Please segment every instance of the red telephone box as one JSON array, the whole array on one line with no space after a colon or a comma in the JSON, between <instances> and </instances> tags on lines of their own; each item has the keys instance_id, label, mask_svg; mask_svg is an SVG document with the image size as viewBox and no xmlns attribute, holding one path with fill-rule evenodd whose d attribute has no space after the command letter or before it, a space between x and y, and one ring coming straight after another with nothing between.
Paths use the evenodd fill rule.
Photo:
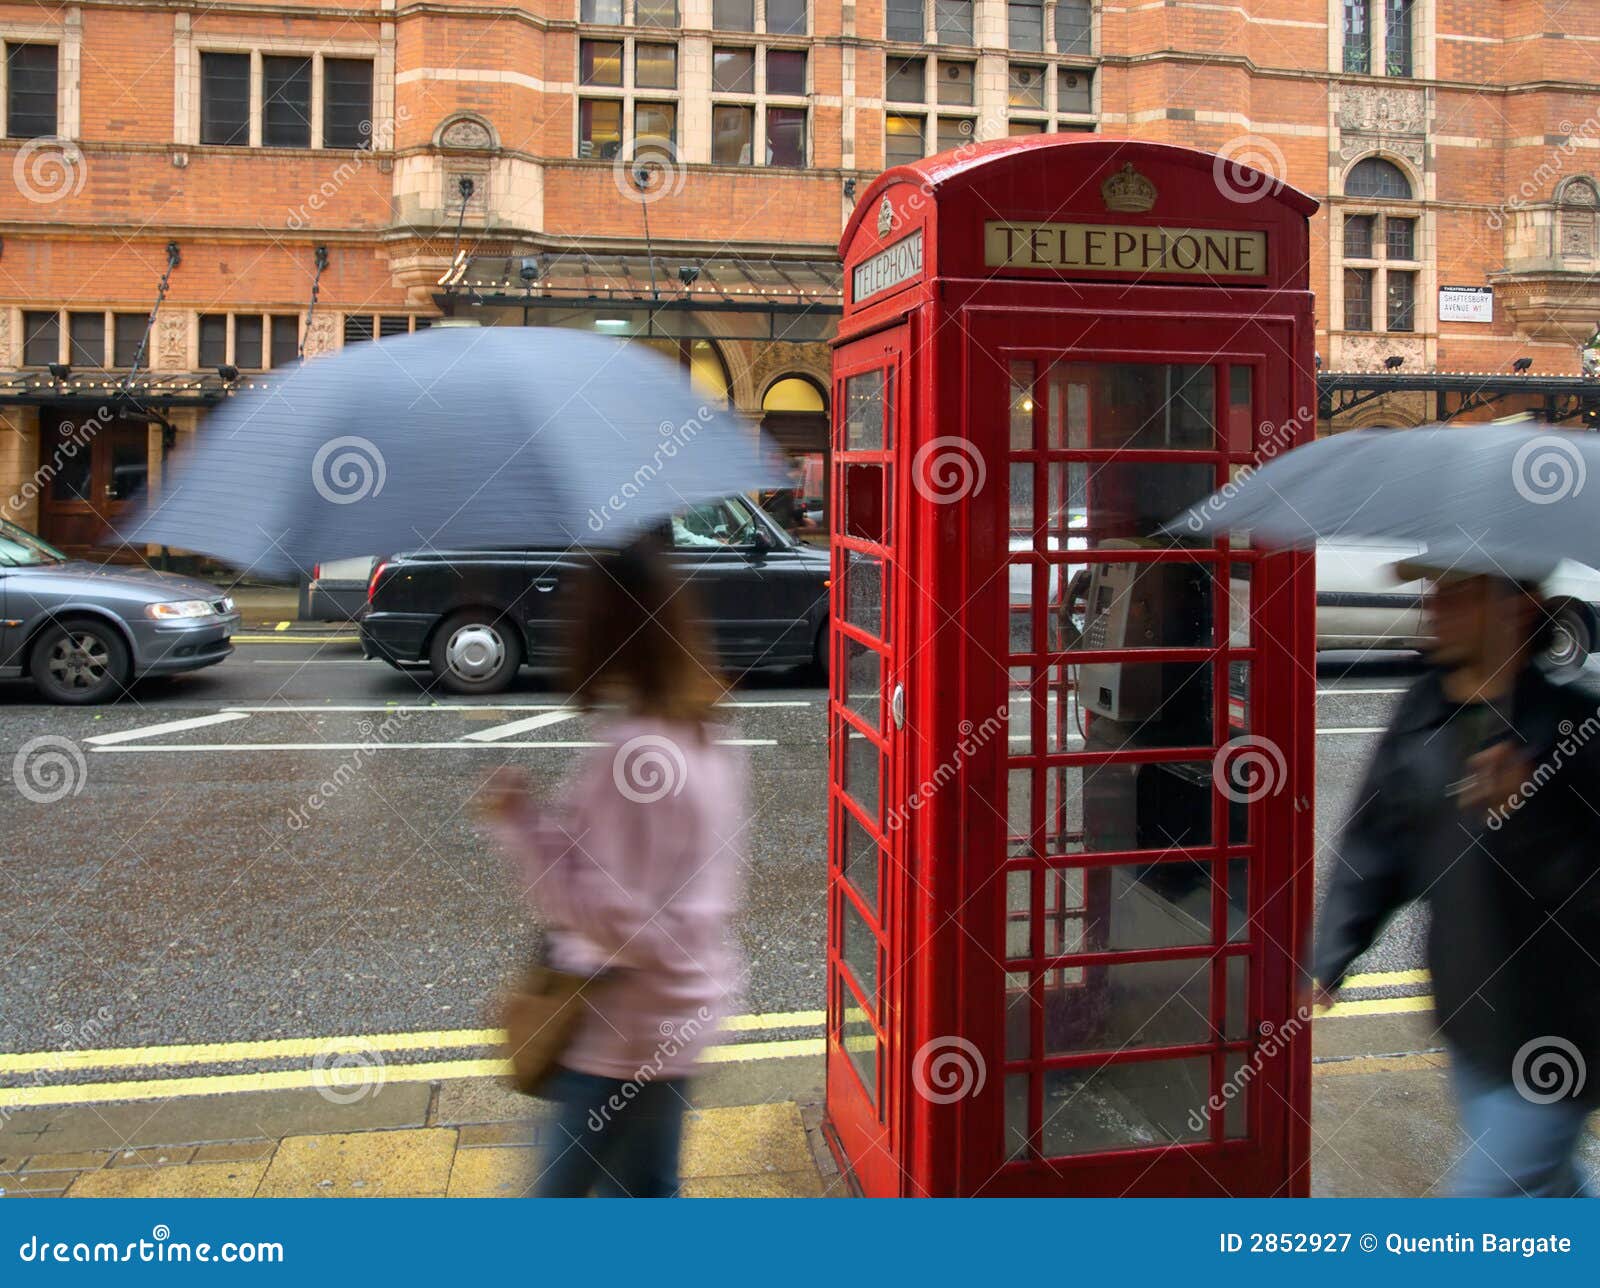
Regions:
<instances>
[{"instance_id":1,"label":"red telephone box","mask_svg":"<svg viewBox=\"0 0 1600 1288\"><path fill-rule=\"evenodd\" d=\"M1309 197L1209 153L1091 136L1000 140L885 172L864 195L841 241L847 296L834 362L827 1130L835 1153L866 1195L1305 1195L1308 1186L1310 1027L1297 1006L1311 910L1314 599L1309 557L1163 536L1162 525L1252 464L1314 432L1313 305L1308 276Z\"/></svg>"}]
</instances>

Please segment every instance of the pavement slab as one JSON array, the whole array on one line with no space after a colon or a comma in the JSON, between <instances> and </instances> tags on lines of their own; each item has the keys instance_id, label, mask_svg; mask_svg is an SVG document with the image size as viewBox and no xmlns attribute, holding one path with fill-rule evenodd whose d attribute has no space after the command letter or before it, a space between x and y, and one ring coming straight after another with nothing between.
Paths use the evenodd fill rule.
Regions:
<instances>
[{"instance_id":1,"label":"pavement slab","mask_svg":"<svg viewBox=\"0 0 1600 1288\"><path fill-rule=\"evenodd\" d=\"M280 1143L259 1189L258 1197L405 1197L442 1196L447 1192L456 1142L455 1132L444 1127L332 1135L288 1137Z\"/></svg>"},{"instance_id":2,"label":"pavement slab","mask_svg":"<svg viewBox=\"0 0 1600 1288\"><path fill-rule=\"evenodd\" d=\"M266 1159L249 1162L189 1164L169 1167L129 1168L107 1168L79 1174L68 1192L69 1197L110 1198L248 1198L255 1194L268 1168Z\"/></svg>"},{"instance_id":3,"label":"pavement slab","mask_svg":"<svg viewBox=\"0 0 1600 1288\"><path fill-rule=\"evenodd\" d=\"M457 1149L450 1174L447 1197L520 1197L525 1195L535 1175L536 1152L528 1147L501 1146L495 1147Z\"/></svg>"},{"instance_id":4,"label":"pavement slab","mask_svg":"<svg viewBox=\"0 0 1600 1288\"><path fill-rule=\"evenodd\" d=\"M778 1103L690 1111L687 1116L680 1171L685 1180L815 1170L797 1106L791 1100Z\"/></svg>"}]
</instances>

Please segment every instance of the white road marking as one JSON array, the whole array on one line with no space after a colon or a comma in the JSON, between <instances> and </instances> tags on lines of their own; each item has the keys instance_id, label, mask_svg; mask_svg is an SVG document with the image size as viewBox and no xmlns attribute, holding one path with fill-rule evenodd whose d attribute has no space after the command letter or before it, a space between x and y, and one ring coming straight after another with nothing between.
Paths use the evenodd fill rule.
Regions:
<instances>
[{"instance_id":1,"label":"white road marking","mask_svg":"<svg viewBox=\"0 0 1600 1288\"><path fill-rule=\"evenodd\" d=\"M1321 727L1316 730L1316 735L1358 735L1381 734L1386 731L1386 726L1369 726L1365 727Z\"/></svg>"},{"instance_id":2,"label":"white road marking","mask_svg":"<svg viewBox=\"0 0 1600 1288\"><path fill-rule=\"evenodd\" d=\"M409 714L440 712L485 711L551 711L565 709L565 703L484 704L461 702L451 703L433 702L427 703L320 704L316 703L278 703L267 705L228 705L226 711L253 713L323 713L389 712L403 711ZM803 708L821 705L815 702L801 700L781 701L730 701L717 703L717 707L738 708Z\"/></svg>"},{"instance_id":3,"label":"white road marking","mask_svg":"<svg viewBox=\"0 0 1600 1288\"><path fill-rule=\"evenodd\" d=\"M367 660L358 658L344 659L330 659L308 658L306 659L251 659L252 663L256 665L302 666L311 665L358 665L365 666L370 664Z\"/></svg>"},{"instance_id":4,"label":"white road marking","mask_svg":"<svg viewBox=\"0 0 1600 1288\"><path fill-rule=\"evenodd\" d=\"M1365 688L1345 689L1329 688L1316 690L1317 696L1378 695L1399 695L1409 692L1408 688L1399 687L1395 688Z\"/></svg>"},{"instance_id":5,"label":"white road marking","mask_svg":"<svg viewBox=\"0 0 1600 1288\"><path fill-rule=\"evenodd\" d=\"M419 742L242 743L230 744L146 744L95 746L89 749L99 753L179 752L202 753L223 752L308 751L451 750L493 750L505 747L519 747L543 749L585 749L609 746L605 741L502 741L491 743L459 741ZM778 746L777 739L730 738L716 740L720 745L754 747Z\"/></svg>"},{"instance_id":6,"label":"white road marking","mask_svg":"<svg viewBox=\"0 0 1600 1288\"><path fill-rule=\"evenodd\" d=\"M162 734L173 733L206 726L248 719L249 715L243 712L225 711L215 714L165 722L140 728L92 736L83 739L86 743L97 746L104 746L141 739Z\"/></svg>"},{"instance_id":7,"label":"white road marking","mask_svg":"<svg viewBox=\"0 0 1600 1288\"><path fill-rule=\"evenodd\" d=\"M520 734L576 718L581 712L570 709L545 711L539 714L464 735L463 741L479 743L491 743L503 741Z\"/></svg>"}]
</instances>

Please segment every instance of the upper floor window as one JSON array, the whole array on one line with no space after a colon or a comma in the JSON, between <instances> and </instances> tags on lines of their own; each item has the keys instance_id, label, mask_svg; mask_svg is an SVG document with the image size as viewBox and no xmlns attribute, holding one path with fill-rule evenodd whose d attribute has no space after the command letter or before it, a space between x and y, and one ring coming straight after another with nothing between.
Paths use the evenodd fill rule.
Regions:
<instances>
[{"instance_id":1,"label":"upper floor window","mask_svg":"<svg viewBox=\"0 0 1600 1288\"><path fill-rule=\"evenodd\" d=\"M5 47L5 135L10 138L53 137L57 132L58 64L57 47L51 44L8 43Z\"/></svg>"},{"instance_id":2,"label":"upper floor window","mask_svg":"<svg viewBox=\"0 0 1600 1288\"><path fill-rule=\"evenodd\" d=\"M1408 77L1414 75L1413 42L1413 20L1414 0L1385 0L1386 12L1386 75Z\"/></svg>"},{"instance_id":3,"label":"upper floor window","mask_svg":"<svg viewBox=\"0 0 1600 1288\"><path fill-rule=\"evenodd\" d=\"M302 57L267 56L262 58L262 142L265 147L311 147L311 59Z\"/></svg>"},{"instance_id":4,"label":"upper floor window","mask_svg":"<svg viewBox=\"0 0 1600 1288\"><path fill-rule=\"evenodd\" d=\"M886 85L885 96L889 101L919 103L926 101L926 58L896 58L890 55L886 60Z\"/></svg>"},{"instance_id":5,"label":"upper floor window","mask_svg":"<svg viewBox=\"0 0 1600 1288\"><path fill-rule=\"evenodd\" d=\"M1057 0L1055 16L1055 36L1057 51L1064 54L1088 56L1092 51L1092 17L1090 0Z\"/></svg>"},{"instance_id":6,"label":"upper floor window","mask_svg":"<svg viewBox=\"0 0 1600 1288\"><path fill-rule=\"evenodd\" d=\"M1011 49L1038 52L1044 50L1044 12L1042 0L1008 0L1008 44Z\"/></svg>"},{"instance_id":7,"label":"upper floor window","mask_svg":"<svg viewBox=\"0 0 1600 1288\"><path fill-rule=\"evenodd\" d=\"M1408 333L1417 330L1418 285L1422 266L1418 244L1418 220L1415 216L1352 211L1344 216L1342 243L1343 273L1343 324L1346 331Z\"/></svg>"},{"instance_id":8,"label":"upper floor window","mask_svg":"<svg viewBox=\"0 0 1600 1288\"><path fill-rule=\"evenodd\" d=\"M893 41L903 41L921 43L925 40L925 20L924 0L887 0L885 15L886 39Z\"/></svg>"},{"instance_id":9,"label":"upper floor window","mask_svg":"<svg viewBox=\"0 0 1600 1288\"><path fill-rule=\"evenodd\" d=\"M1413 195L1410 183L1403 171L1391 162L1378 157L1368 157L1357 163L1351 170L1345 184L1346 196L1374 199L1395 200L1410 200Z\"/></svg>"},{"instance_id":10,"label":"upper floor window","mask_svg":"<svg viewBox=\"0 0 1600 1288\"><path fill-rule=\"evenodd\" d=\"M251 58L249 54L227 53L201 53L201 144L246 146L250 141L251 91Z\"/></svg>"},{"instance_id":11,"label":"upper floor window","mask_svg":"<svg viewBox=\"0 0 1600 1288\"><path fill-rule=\"evenodd\" d=\"M718 48L713 49L712 86L715 92L750 94L755 93L754 76L755 53L752 48Z\"/></svg>"},{"instance_id":12,"label":"upper floor window","mask_svg":"<svg viewBox=\"0 0 1600 1288\"><path fill-rule=\"evenodd\" d=\"M634 0L634 25L643 27L676 28L679 24L678 10L676 0Z\"/></svg>"},{"instance_id":13,"label":"upper floor window","mask_svg":"<svg viewBox=\"0 0 1600 1288\"><path fill-rule=\"evenodd\" d=\"M715 30L748 32L755 32L755 0L713 0L712 9L712 25Z\"/></svg>"},{"instance_id":14,"label":"upper floor window","mask_svg":"<svg viewBox=\"0 0 1600 1288\"><path fill-rule=\"evenodd\" d=\"M601 25L623 25L623 0L580 0L580 22Z\"/></svg>"},{"instance_id":15,"label":"upper floor window","mask_svg":"<svg viewBox=\"0 0 1600 1288\"><path fill-rule=\"evenodd\" d=\"M1343 0L1343 68L1346 72L1371 73L1372 67L1371 0Z\"/></svg>"},{"instance_id":16,"label":"upper floor window","mask_svg":"<svg viewBox=\"0 0 1600 1288\"><path fill-rule=\"evenodd\" d=\"M325 58L324 65L323 147L359 148L372 146L373 61L365 59Z\"/></svg>"},{"instance_id":17,"label":"upper floor window","mask_svg":"<svg viewBox=\"0 0 1600 1288\"><path fill-rule=\"evenodd\" d=\"M974 45L973 26L973 0L933 0L935 43L949 45L970 46Z\"/></svg>"},{"instance_id":18,"label":"upper floor window","mask_svg":"<svg viewBox=\"0 0 1600 1288\"><path fill-rule=\"evenodd\" d=\"M769 34L785 34L804 35L807 27L807 0L765 0L766 30Z\"/></svg>"},{"instance_id":19,"label":"upper floor window","mask_svg":"<svg viewBox=\"0 0 1600 1288\"><path fill-rule=\"evenodd\" d=\"M373 146L373 59L272 55L255 58L249 53L208 51L200 54L200 143L209 145L307 148L316 146L353 149ZM320 75L322 96L320 120L314 120L314 84Z\"/></svg>"},{"instance_id":20,"label":"upper floor window","mask_svg":"<svg viewBox=\"0 0 1600 1288\"><path fill-rule=\"evenodd\" d=\"M1011 64L1009 70L1008 105L1015 108L1043 108L1045 104L1045 86L1044 67L1036 65Z\"/></svg>"}]
</instances>

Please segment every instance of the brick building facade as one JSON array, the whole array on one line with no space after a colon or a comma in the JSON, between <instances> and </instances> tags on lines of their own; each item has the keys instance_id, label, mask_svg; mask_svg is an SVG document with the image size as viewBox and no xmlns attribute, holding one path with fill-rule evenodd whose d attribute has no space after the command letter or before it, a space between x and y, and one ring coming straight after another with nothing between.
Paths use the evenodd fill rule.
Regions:
<instances>
[{"instance_id":1,"label":"brick building facade","mask_svg":"<svg viewBox=\"0 0 1600 1288\"><path fill-rule=\"evenodd\" d=\"M1012 132L1087 130L1202 146L1257 165L1324 201L1313 232L1320 354L1328 370L1361 369L1402 357L1407 370L1502 370L1526 356L1536 372L1569 373L1600 312L1600 0L677 0L361 0L334 8L308 0L226 0L210 5L116 0L78 5L0 3L0 163L14 180L0 186L0 484L9 517L68 543L159 475L163 454L204 423L206 397L297 357L414 328L477 301L483 321L641 327L608 307L546 312L505 306L521 290L531 301L572 265L627 303L641 264L684 306L664 338L701 382L744 412L790 418L796 442L817 431L827 388L826 326L752 325L749 312L694 311L693 300L824 301L835 244L857 188L888 163ZM1431 410L1418 394L1368 405L1357 421L1420 422ZM142 354L146 319L164 273L168 289ZM77 434L85 449L65 464L58 448ZM1441 318L1441 286L1479 288L1452 296Z\"/></svg>"}]
</instances>

